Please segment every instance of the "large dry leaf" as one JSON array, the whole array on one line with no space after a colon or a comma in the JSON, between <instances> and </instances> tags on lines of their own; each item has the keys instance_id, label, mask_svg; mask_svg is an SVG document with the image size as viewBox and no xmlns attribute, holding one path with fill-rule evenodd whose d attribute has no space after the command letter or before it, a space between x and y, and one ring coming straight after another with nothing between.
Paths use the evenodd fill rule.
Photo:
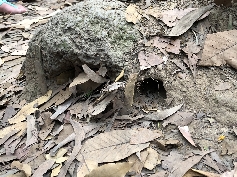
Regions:
<instances>
[{"instance_id":1,"label":"large dry leaf","mask_svg":"<svg viewBox=\"0 0 237 177\"><path fill-rule=\"evenodd\" d=\"M145 134L146 138L145 137L141 137L142 141L139 142L142 144L135 144L135 145L130 143L131 139L141 131L142 131L142 129L140 130L115 130L110 132L102 133L86 141L77 157L77 158L80 162L83 159L95 161L99 163L107 162L111 162L118 161L127 157L136 152L139 152L149 146L149 143L145 143L152 140L149 139L150 134ZM154 133L150 131L152 135Z\"/></svg>"},{"instance_id":2,"label":"large dry leaf","mask_svg":"<svg viewBox=\"0 0 237 177\"><path fill-rule=\"evenodd\" d=\"M137 79L138 73L132 73L134 74L130 74L129 78L126 85L124 95L125 93L125 98L128 105L131 106L133 103L133 99L135 86Z\"/></svg>"},{"instance_id":3,"label":"large dry leaf","mask_svg":"<svg viewBox=\"0 0 237 177\"><path fill-rule=\"evenodd\" d=\"M27 123L25 122L19 122L19 123L12 125L6 127L1 129L0 132L0 138L4 138L4 136L5 136L11 132L15 130L17 131L21 131L16 135L20 136L26 131Z\"/></svg>"},{"instance_id":4,"label":"large dry leaf","mask_svg":"<svg viewBox=\"0 0 237 177\"><path fill-rule=\"evenodd\" d=\"M86 73L82 72L84 73L80 73L73 81L69 86L70 89L72 87L86 82L91 78L88 77Z\"/></svg>"},{"instance_id":5,"label":"large dry leaf","mask_svg":"<svg viewBox=\"0 0 237 177\"><path fill-rule=\"evenodd\" d=\"M82 67L84 71L87 75L89 78L90 79L94 82L99 83L103 83L107 81L108 81L108 80L99 75L92 70L85 64L83 65L82 66Z\"/></svg>"},{"instance_id":6,"label":"large dry leaf","mask_svg":"<svg viewBox=\"0 0 237 177\"><path fill-rule=\"evenodd\" d=\"M182 17L180 21L177 22L177 23L172 29L168 36L179 36L186 32L193 24L196 21L204 14L208 11L214 6L212 5L208 5L210 6L206 6L195 10L190 12L183 17Z\"/></svg>"},{"instance_id":7,"label":"large dry leaf","mask_svg":"<svg viewBox=\"0 0 237 177\"><path fill-rule=\"evenodd\" d=\"M35 105L39 106L40 105L47 101L50 97L52 93L51 89L50 91L47 92L47 94L26 105L16 114L13 118L9 119L9 122L10 124L19 123L26 119L26 116L32 114L30 113L34 113L38 108L35 107Z\"/></svg>"},{"instance_id":8,"label":"large dry leaf","mask_svg":"<svg viewBox=\"0 0 237 177\"><path fill-rule=\"evenodd\" d=\"M111 163L104 165L101 166L95 169L87 175L84 177L124 177L127 172L128 172L132 165L132 164L128 162L123 162L125 163Z\"/></svg>"},{"instance_id":9,"label":"large dry leaf","mask_svg":"<svg viewBox=\"0 0 237 177\"><path fill-rule=\"evenodd\" d=\"M56 160L48 160L46 161L39 166L37 170L36 170L32 176L33 177L42 177L47 171L48 170L54 165L55 161Z\"/></svg>"},{"instance_id":10,"label":"large dry leaf","mask_svg":"<svg viewBox=\"0 0 237 177\"><path fill-rule=\"evenodd\" d=\"M130 144L139 144L148 142L153 140L157 138L162 136L162 133L155 131L154 131L147 129L143 129L139 130L132 138L131 136Z\"/></svg>"},{"instance_id":11,"label":"large dry leaf","mask_svg":"<svg viewBox=\"0 0 237 177\"><path fill-rule=\"evenodd\" d=\"M114 99L115 95L114 93L111 93L95 106L88 110L88 113L92 115L97 115L105 110L109 103Z\"/></svg>"},{"instance_id":12,"label":"large dry leaf","mask_svg":"<svg viewBox=\"0 0 237 177\"><path fill-rule=\"evenodd\" d=\"M55 113L49 118L54 119L55 119L67 109L74 101L73 99L70 99L68 100L62 104L58 106L58 107Z\"/></svg>"},{"instance_id":13,"label":"large dry leaf","mask_svg":"<svg viewBox=\"0 0 237 177\"><path fill-rule=\"evenodd\" d=\"M164 161L162 161L162 166L164 169L168 169L169 173L169 177L183 177L186 172L193 166L199 162L201 160L203 156L213 151L198 151L197 154L187 158L187 159L184 160L181 154L178 153L174 151L172 151L169 156L164 159Z\"/></svg>"},{"instance_id":14,"label":"large dry leaf","mask_svg":"<svg viewBox=\"0 0 237 177\"><path fill-rule=\"evenodd\" d=\"M149 148L147 149L148 153L148 157L147 155L145 162L144 163L144 167L150 170L152 170L157 166L155 165L161 164L161 160L158 153L157 152L157 151L151 148Z\"/></svg>"},{"instance_id":15,"label":"large dry leaf","mask_svg":"<svg viewBox=\"0 0 237 177\"><path fill-rule=\"evenodd\" d=\"M227 63L228 64L237 70L237 30L230 30L232 31L228 31L220 32L212 34L208 34L206 39L205 42L201 60L198 65L207 66L219 66Z\"/></svg>"},{"instance_id":16,"label":"large dry leaf","mask_svg":"<svg viewBox=\"0 0 237 177\"><path fill-rule=\"evenodd\" d=\"M183 104L179 104L181 105L178 105L169 109L168 109L158 112L153 113L148 115L144 115L144 119L149 120L163 120L172 115L180 109L181 109L181 108Z\"/></svg>"},{"instance_id":17,"label":"large dry leaf","mask_svg":"<svg viewBox=\"0 0 237 177\"><path fill-rule=\"evenodd\" d=\"M86 159L85 164L84 162L80 168L79 167L77 173L77 177L82 177L83 175L83 177L88 174L93 170L98 167L98 163L93 161L87 160Z\"/></svg>"},{"instance_id":18,"label":"large dry leaf","mask_svg":"<svg viewBox=\"0 0 237 177\"><path fill-rule=\"evenodd\" d=\"M220 174L217 174L204 171L200 170L192 169L191 170L198 173L207 177L220 177Z\"/></svg>"},{"instance_id":19,"label":"large dry leaf","mask_svg":"<svg viewBox=\"0 0 237 177\"><path fill-rule=\"evenodd\" d=\"M11 168L15 168L15 167L20 170L24 171L24 174L25 172L26 177L30 177L31 175L31 166L28 164L21 163L18 161L13 161L11 165Z\"/></svg>"},{"instance_id":20,"label":"large dry leaf","mask_svg":"<svg viewBox=\"0 0 237 177\"><path fill-rule=\"evenodd\" d=\"M135 24L140 20L142 16L139 12L139 10L137 6L132 4L131 4L127 7L126 12L126 13L125 17L128 22L131 22Z\"/></svg>"},{"instance_id":21,"label":"large dry leaf","mask_svg":"<svg viewBox=\"0 0 237 177\"><path fill-rule=\"evenodd\" d=\"M70 120L70 121L72 125L76 136L75 137L75 145L69 158L65 163L65 164L62 168L58 176L61 177L67 176L66 175L67 171L69 168L71 164L76 157L80 150L81 150L81 145L82 147L81 143L84 139L85 137L85 133L83 128L81 124L73 120Z\"/></svg>"},{"instance_id":22,"label":"large dry leaf","mask_svg":"<svg viewBox=\"0 0 237 177\"><path fill-rule=\"evenodd\" d=\"M178 127L181 133L185 138L188 142L190 142L193 146L197 147L196 146L192 138L190 132L189 134L189 130L188 126L184 126L182 127L180 126Z\"/></svg>"},{"instance_id":23,"label":"large dry leaf","mask_svg":"<svg viewBox=\"0 0 237 177\"><path fill-rule=\"evenodd\" d=\"M166 126L169 124L173 124L179 126L185 126L192 122L192 121L194 118L194 114L189 112L178 112L174 114L167 119L165 120L164 121L162 125L165 127Z\"/></svg>"},{"instance_id":24,"label":"large dry leaf","mask_svg":"<svg viewBox=\"0 0 237 177\"><path fill-rule=\"evenodd\" d=\"M150 68L153 66L155 66L160 64L165 61L163 59L160 55L158 55L154 54L156 53L151 53L145 54L144 51L140 51L138 54L138 57L140 65L140 69L143 70Z\"/></svg>"}]
</instances>

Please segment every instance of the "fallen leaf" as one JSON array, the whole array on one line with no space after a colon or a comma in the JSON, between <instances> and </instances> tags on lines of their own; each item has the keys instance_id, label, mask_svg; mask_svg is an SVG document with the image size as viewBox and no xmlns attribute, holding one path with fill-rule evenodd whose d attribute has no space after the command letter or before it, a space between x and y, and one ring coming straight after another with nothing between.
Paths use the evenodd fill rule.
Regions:
<instances>
[{"instance_id":1,"label":"fallen leaf","mask_svg":"<svg viewBox=\"0 0 237 177\"><path fill-rule=\"evenodd\" d=\"M213 169L214 169L219 173L221 173L222 172L215 161L208 155L206 155L203 159L203 163L208 166L212 168Z\"/></svg>"},{"instance_id":2,"label":"fallen leaf","mask_svg":"<svg viewBox=\"0 0 237 177\"><path fill-rule=\"evenodd\" d=\"M21 130L17 130L13 129L13 130L7 133L4 137L0 139L0 146L6 142L9 138L19 132Z\"/></svg>"},{"instance_id":3,"label":"fallen leaf","mask_svg":"<svg viewBox=\"0 0 237 177\"><path fill-rule=\"evenodd\" d=\"M0 132L0 138L4 138L4 136L5 136L10 132L14 131L15 130L20 132L16 135L19 136L20 136L25 132L27 125L27 123L25 122L19 122L19 123L12 125L6 127L1 129Z\"/></svg>"},{"instance_id":4,"label":"fallen leaf","mask_svg":"<svg viewBox=\"0 0 237 177\"><path fill-rule=\"evenodd\" d=\"M104 91L108 92L116 90L119 88L125 88L125 83L123 82L115 82L107 86L104 90Z\"/></svg>"},{"instance_id":5,"label":"fallen leaf","mask_svg":"<svg viewBox=\"0 0 237 177\"><path fill-rule=\"evenodd\" d=\"M73 81L69 86L70 89L72 87L86 82L91 78L88 77L86 73L82 72L84 73L80 73Z\"/></svg>"},{"instance_id":6,"label":"fallen leaf","mask_svg":"<svg viewBox=\"0 0 237 177\"><path fill-rule=\"evenodd\" d=\"M169 156L165 158L162 162L162 166L164 169L168 169L169 173L171 173L167 176L172 177L180 177L184 176L184 175L189 169L200 161L204 155L208 154L209 153L213 151L200 151L199 150L198 155L194 155L184 160L181 154L180 154L176 151L171 151Z\"/></svg>"},{"instance_id":7,"label":"fallen leaf","mask_svg":"<svg viewBox=\"0 0 237 177\"><path fill-rule=\"evenodd\" d=\"M212 34L208 34L206 38L203 51L201 60L198 65L207 66L218 66L223 65L227 63L228 64L234 68L237 69L236 53L237 43L237 30L232 30L228 31L220 32Z\"/></svg>"},{"instance_id":8,"label":"fallen leaf","mask_svg":"<svg viewBox=\"0 0 237 177\"><path fill-rule=\"evenodd\" d=\"M55 161L53 160L48 160L44 162L43 162L34 173L32 176L33 177L41 177L50 169L52 169L50 168L54 165Z\"/></svg>"},{"instance_id":9,"label":"fallen leaf","mask_svg":"<svg viewBox=\"0 0 237 177\"><path fill-rule=\"evenodd\" d=\"M218 174L208 172L200 170L192 169L191 170L198 173L207 177L220 177L220 175Z\"/></svg>"},{"instance_id":10,"label":"fallen leaf","mask_svg":"<svg viewBox=\"0 0 237 177\"><path fill-rule=\"evenodd\" d=\"M65 164L62 168L58 176L61 177L67 176L66 175L67 171L69 168L71 164L76 157L80 151L82 146L81 143L84 139L85 137L85 133L83 128L81 124L80 123L73 120L70 120L71 125L72 124L75 134L75 145L73 149L71 154L65 163Z\"/></svg>"},{"instance_id":11,"label":"fallen leaf","mask_svg":"<svg viewBox=\"0 0 237 177\"><path fill-rule=\"evenodd\" d=\"M129 161L132 165L133 164L130 169L129 171L132 172L136 172L136 174L140 174L144 166L143 162L142 162L136 154L134 154L129 157L128 158L128 163Z\"/></svg>"},{"instance_id":12,"label":"fallen leaf","mask_svg":"<svg viewBox=\"0 0 237 177\"><path fill-rule=\"evenodd\" d=\"M166 126L169 124L173 124L177 126L185 126L191 123L194 118L194 114L193 113L185 112L179 112L178 110L178 112L172 115L168 118L165 120L164 121L162 125L165 127Z\"/></svg>"},{"instance_id":13,"label":"fallen leaf","mask_svg":"<svg viewBox=\"0 0 237 177\"><path fill-rule=\"evenodd\" d=\"M220 83L219 85L215 86L215 90L217 91L221 91L230 89L232 86L232 84L228 82L223 82L225 83Z\"/></svg>"},{"instance_id":14,"label":"fallen leaf","mask_svg":"<svg viewBox=\"0 0 237 177\"><path fill-rule=\"evenodd\" d=\"M128 162L123 162L125 163L111 163L104 165L101 166L95 169L87 175L84 177L124 177L127 172L128 172L132 165L132 164Z\"/></svg>"},{"instance_id":15,"label":"fallen leaf","mask_svg":"<svg viewBox=\"0 0 237 177\"><path fill-rule=\"evenodd\" d=\"M164 110L159 112L151 113L153 114L144 115L144 119L149 120L163 120L172 115L180 109L182 109L180 108L184 105L183 104L179 104L181 105L178 105L169 109Z\"/></svg>"},{"instance_id":16,"label":"fallen leaf","mask_svg":"<svg viewBox=\"0 0 237 177\"><path fill-rule=\"evenodd\" d=\"M102 133L86 141L77 157L77 160L81 161L82 159L95 161L96 163L111 162L118 161L127 157L136 152L138 152L148 147L150 143L145 143L148 140L143 137L140 138L144 140L144 143L139 144L134 145L130 143L131 139L140 131L137 130L115 130L110 132ZM149 134L146 134L146 137L149 137Z\"/></svg>"},{"instance_id":17,"label":"fallen leaf","mask_svg":"<svg viewBox=\"0 0 237 177\"><path fill-rule=\"evenodd\" d=\"M150 170L152 170L157 166L155 165L161 164L161 160L158 153L157 152L157 151L151 148L148 148L147 151L148 151L148 155L144 163L144 167Z\"/></svg>"},{"instance_id":18,"label":"fallen leaf","mask_svg":"<svg viewBox=\"0 0 237 177\"><path fill-rule=\"evenodd\" d=\"M83 66L82 64L82 67L84 71L87 75L89 78L90 79L94 82L99 83L103 83L107 81L108 81L108 80L102 77L89 68L85 63Z\"/></svg>"},{"instance_id":19,"label":"fallen leaf","mask_svg":"<svg viewBox=\"0 0 237 177\"><path fill-rule=\"evenodd\" d=\"M114 82L116 83L117 82L124 76L124 68L116 78Z\"/></svg>"},{"instance_id":20,"label":"fallen leaf","mask_svg":"<svg viewBox=\"0 0 237 177\"><path fill-rule=\"evenodd\" d=\"M135 24L140 20L142 16L139 12L138 7L135 5L131 4L127 7L125 17L127 21L127 22L131 22Z\"/></svg>"},{"instance_id":21,"label":"fallen leaf","mask_svg":"<svg viewBox=\"0 0 237 177\"><path fill-rule=\"evenodd\" d=\"M75 100L74 99L70 99L68 100L62 104L58 106L58 107L55 113L50 117L52 120L55 119L67 109Z\"/></svg>"},{"instance_id":22,"label":"fallen leaf","mask_svg":"<svg viewBox=\"0 0 237 177\"><path fill-rule=\"evenodd\" d=\"M21 170L25 173L26 177L30 177L31 175L31 166L28 164L21 163L18 161L13 161L11 164L11 168L15 168L15 167L20 170Z\"/></svg>"},{"instance_id":23,"label":"fallen leaf","mask_svg":"<svg viewBox=\"0 0 237 177\"><path fill-rule=\"evenodd\" d=\"M105 110L109 103L114 99L115 95L115 93L111 93L100 102L88 110L88 113L92 115L97 115Z\"/></svg>"},{"instance_id":24,"label":"fallen leaf","mask_svg":"<svg viewBox=\"0 0 237 177\"><path fill-rule=\"evenodd\" d=\"M143 70L150 68L153 66L159 65L160 64L164 62L163 58L161 56L154 54L156 53L151 53L145 54L144 51L140 51L138 54L138 58L140 65L140 69Z\"/></svg>"},{"instance_id":25,"label":"fallen leaf","mask_svg":"<svg viewBox=\"0 0 237 177\"><path fill-rule=\"evenodd\" d=\"M98 167L98 163L93 161L87 160L86 159L85 164L84 162L80 168L77 173L77 177L85 176L86 175L90 173L90 172Z\"/></svg>"},{"instance_id":26,"label":"fallen leaf","mask_svg":"<svg viewBox=\"0 0 237 177\"><path fill-rule=\"evenodd\" d=\"M9 122L10 124L19 123L26 119L26 116L29 115L37 110L38 109L33 106L37 105L38 106L42 104L47 101L50 97L52 93L51 89L50 91L47 92L47 94L26 105L16 114L13 118L9 119Z\"/></svg>"},{"instance_id":27,"label":"fallen leaf","mask_svg":"<svg viewBox=\"0 0 237 177\"><path fill-rule=\"evenodd\" d=\"M188 142L190 142L193 146L197 147L196 146L192 138L190 132L189 134L189 130L188 126L184 126L182 127L180 126L178 127L181 133L185 138Z\"/></svg>"},{"instance_id":28,"label":"fallen leaf","mask_svg":"<svg viewBox=\"0 0 237 177\"><path fill-rule=\"evenodd\" d=\"M174 27L173 27L168 36L179 36L186 32L193 24L196 21L204 14L208 11L213 7L213 5L209 5L209 6L202 7L190 12L183 17L178 21Z\"/></svg>"},{"instance_id":29,"label":"fallen leaf","mask_svg":"<svg viewBox=\"0 0 237 177\"><path fill-rule=\"evenodd\" d=\"M132 73L134 74L130 74L129 78L126 85L125 90L124 92L126 101L129 106L132 106L133 102L134 92L136 81L137 81L138 73Z\"/></svg>"},{"instance_id":30,"label":"fallen leaf","mask_svg":"<svg viewBox=\"0 0 237 177\"><path fill-rule=\"evenodd\" d=\"M154 131L147 129L142 129L140 130L135 134L131 137L130 144L139 144L148 142L153 140L157 138L162 136L162 134L155 131Z\"/></svg>"},{"instance_id":31,"label":"fallen leaf","mask_svg":"<svg viewBox=\"0 0 237 177\"><path fill-rule=\"evenodd\" d=\"M17 156L13 155L0 155L0 162L2 163L11 161L17 159Z\"/></svg>"}]
</instances>

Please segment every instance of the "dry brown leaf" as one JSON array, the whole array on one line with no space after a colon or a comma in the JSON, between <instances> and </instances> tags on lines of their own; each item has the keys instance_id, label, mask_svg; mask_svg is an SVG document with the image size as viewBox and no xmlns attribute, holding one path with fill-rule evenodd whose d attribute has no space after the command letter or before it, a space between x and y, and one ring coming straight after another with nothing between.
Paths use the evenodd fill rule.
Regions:
<instances>
[{"instance_id":1,"label":"dry brown leaf","mask_svg":"<svg viewBox=\"0 0 237 177\"><path fill-rule=\"evenodd\" d=\"M189 134L189 130L188 126L184 126L182 127L180 126L178 127L181 133L185 138L188 142L190 142L193 146L197 147L196 146L192 138L190 132Z\"/></svg>"},{"instance_id":2,"label":"dry brown leaf","mask_svg":"<svg viewBox=\"0 0 237 177\"><path fill-rule=\"evenodd\" d=\"M131 4L127 7L126 12L126 13L125 17L128 22L131 22L135 24L140 20L142 16L139 12L139 10L137 6L133 4Z\"/></svg>"},{"instance_id":3,"label":"dry brown leaf","mask_svg":"<svg viewBox=\"0 0 237 177\"><path fill-rule=\"evenodd\" d=\"M213 7L213 5L209 5L195 10L190 12L181 18L172 29L168 36L179 36L186 32L193 24L196 21L204 14L208 11Z\"/></svg>"},{"instance_id":4,"label":"dry brown leaf","mask_svg":"<svg viewBox=\"0 0 237 177\"><path fill-rule=\"evenodd\" d=\"M25 173L26 177L30 177L31 175L31 166L28 164L21 163L18 161L13 161L11 164L11 168L15 168L15 167L20 170L21 170Z\"/></svg>"},{"instance_id":5,"label":"dry brown leaf","mask_svg":"<svg viewBox=\"0 0 237 177\"><path fill-rule=\"evenodd\" d=\"M95 115L97 115L105 110L109 103L114 99L115 95L115 93L111 93L100 102L90 109L88 110L88 114Z\"/></svg>"},{"instance_id":6,"label":"dry brown leaf","mask_svg":"<svg viewBox=\"0 0 237 177\"><path fill-rule=\"evenodd\" d=\"M136 172L136 174L140 174L144 165L142 161L141 163L141 161L138 157L138 156L134 154L129 157L128 158L128 162L132 163L133 164L129 171L132 172Z\"/></svg>"},{"instance_id":7,"label":"dry brown leaf","mask_svg":"<svg viewBox=\"0 0 237 177\"><path fill-rule=\"evenodd\" d=\"M0 140L0 146L6 142L9 138L19 132L21 130L16 130L14 129L8 133L2 138Z\"/></svg>"},{"instance_id":8,"label":"dry brown leaf","mask_svg":"<svg viewBox=\"0 0 237 177\"><path fill-rule=\"evenodd\" d=\"M237 54L236 52L237 46L237 30L230 30L232 31L228 31L220 32L212 34L208 34L206 39L205 42L201 60L198 65L207 66L219 66L227 63L228 64L236 69L237 69L237 62L236 58Z\"/></svg>"},{"instance_id":9,"label":"dry brown leaf","mask_svg":"<svg viewBox=\"0 0 237 177\"><path fill-rule=\"evenodd\" d=\"M230 89L232 86L233 85L229 82L225 82L223 83L218 84L220 85L215 86L215 90L217 91L221 91Z\"/></svg>"},{"instance_id":10,"label":"dry brown leaf","mask_svg":"<svg viewBox=\"0 0 237 177\"><path fill-rule=\"evenodd\" d=\"M77 158L80 162L82 159L96 161L97 163L110 162L118 161L127 157L136 152L138 152L148 147L150 143L145 143L148 141L144 138L140 139L144 139L144 143L141 144L134 145L130 144L131 138L140 132L137 130L115 130L110 132L102 133L86 141L77 157ZM148 138L150 134L146 134L147 139Z\"/></svg>"},{"instance_id":11,"label":"dry brown leaf","mask_svg":"<svg viewBox=\"0 0 237 177\"><path fill-rule=\"evenodd\" d=\"M83 177L88 174L93 170L97 168L98 167L98 163L93 161L88 160L84 162L80 168L77 173L77 177L82 177L83 175Z\"/></svg>"},{"instance_id":12,"label":"dry brown leaf","mask_svg":"<svg viewBox=\"0 0 237 177\"><path fill-rule=\"evenodd\" d=\"M191 170L198 173L207 177L220 177L220 174L217 174L204 171L200 170L192 169Z\"/></svg>"},{"instance_id":13,"label":"dry brown leaf","mask_svg":"<svg viewBox=\"0 0 237 177\"><path fill-rule=\"evenodd\" d=\"M164 169L168 169L169 173L171 173L167 176L172 177L180 177L184 176L184 175L190 168L196 164L201 160L203 156L213 151L200 151L196 153L199 155L194 155L190 157L188 157L185 161L182 156L182 155L178 153L175 151L171 151L169 156L164 159L164 161L162 161L162 166Z\"/></svg>"},{"instance_id":14,"label":"dry brown leaf","mask_svg":"<svg viewBox=\"0 0 237 177\"><path fill-rule=\"evenodd\" d=\"M80 73L73 81L69 86L70 89L72 87L86 82L91 78L88 77L86 73L82 72L84 73Z\"/></svg>"},{"instance_id":15,"label":"dry brown leaf","mask_svg":"<svg viewBox=\"0 0 237 177\"><path fill-rule=\"evenodd\" d=\"M55 113L50 117L52 120L55 119L67 109L74 101L74 99L70 99L68 100L62 104L58 106L58 107Z\"/></svg>"},{"instance_id":16,"label":"dry brown leaf","mask_svg":"<svg viewBox=\"0 0 237 177\"><path fill-rule=\"evenodd\" d=\"M111 163L104 165L101 166L95 169L87 175L84 177L124 177L127 172L128 172L132 165L132 164L128 162L123 162L125 163Z\"/></svg>"},{"instance_id":17,"label":"dry brown leaf","mask_svg":"<svg viewBox=\"0 0 237 177\"><path fill-rule=\"evenodd\" d=\"M116 83L117 82L124 76L124 68L116 78L114 82Z\"/></svg>"},{"instance_id":18,"label":"dry brown leaf","mask_svg":"<svg viewBox=\"0 0 237 177\"><path fill-rule=\"evenodd\" d=\"M158 153L157 152L157 151L151 148L148 148L147 151L148 151L148 155L144 163L144 167L150 170L153 170L154 169L156 165L161 164L161 160Z\"/></svg>"},{"instance_id":19,"label":"dry brown leaf","mask_svg":"<svg viewBox=\"0 0 237 177\"><path fill-rule=\"evenodd\" d=\"M134 73L130 74L130 75L126 85L125 90L124 92L126 101L129 106L132 106L133 102L134 92L136 81L137 81L138 73Z\"/></svg>"},{"instance_id":20,"label":"dry brown leaf","mask_svg":"<svg viewBox=\"0 0 237 177\"><path fill-rule=\"evenodd\" d=\"M203 163L208 166L212 168L213 169L214 169L219 173L223 172L219 169L219 168L216 162L208 155L206 155L203 159Z\"/></svg>"},{"instance_id":21,"label":"dry brown leaf","mask_svg":"<svg viewBox=\"0 0 237 177\"><path fill-rule=\"evenodd\" d=\"M52 169L50 168L54 165L55 161L53 160L48 160L46 161L39 166L37 170L36 170L32 176L33 177L41 177L50 169Z\"/></svg>"},{"instance_id":22,"label":"dry brown leaf","mask_svg":"<svg viewBox=\"0 0 237 177\"><path fill-rule=\"evenodd\" d=\"M169 124L173 124L179 126L185 126L191 123L194 118L194 114L193 113L185 112L179 112L178 110L178 112L174 114L165 120L164 121L162 125L165 127L166 126Z\"/></svg>"},{"instance_id":23,"label":"dry brown leaf","mask_svg":"<svg viewBox=\"0 0 237 177\"><path fill-rule=\"evenodd\" d=\"M139 144L148 142L153 140L157 138L162 136L162 133L155 131L154 131L147 129L143 129L139 130L132 138L131 136L130 144Z\"/></svg>"},{"instance_id":24,"label":"dry brown leaf","mask_svg":"<svg viewBox=\"0 0 237 177\"><path fill-rule=\"evenodd\" d=\"M16 157L18 156L12 155L1 155L0 158L0 162L2 163L11 161L18 158Z\"/></svg>"},{"instance_id":25,"label":"dry brown leaf","mask_svg":"<svg viewBox=\"0 0 237 177\"><path fill-rule=\"evenodd\" d=\"M50 134L54 126L55 122L52 122L52 118L51 120L50 117L52 114L49 112L45 112L41 114L42 120L43 118L44 123L40 129L39 133L39 137L43 140L45 140L49 134L49 132Z\"/></svg>"},{"instance_id":26,"label":"dry brown leaf","mask_svg":"<svg viewBox=\"0 0 237 177\"><path fill-rule=\"evenodd\" d=\"M47 92L47 94L26 105L16 114L13 118L9 119L9 122L10 124L19 123L26 119L26 116L32 114L30 113L34 113L38 108L33 107L36 105L38 106L42 104L47 101L50 97L52 93L51 89L50 91Z\"/></svg>"},{"instance_id":27,"label":"dry brown leaf","mask_svg":"<svg viewBox=\"0 0 237 177\"><path fill-rule=\"evenodd\" d=\"M153 114L144 115L144 119L149 120L163 120L172 115L180 109L181 109L181 108L183 104L179 104L181 105L178 105L169 109L164 110L159 112L151 113Z\"/></svg>"},{"instance_id":28,"label":"dry brown leaf","mask_svg":"<svg viewBox=\"0 0 237 177\"><path fill-rule=\"evenodd\" d=\"M138 57L140 65L140 69L143 70L150 68L153 66L159 65L160 64L164 62L163 58L161 56L154 54L156 53L151 53L145 54L144 51L140 51L138 54Z\"/></svg>"},{"instance_id":29,"label":"dry brown leaf","mask_svg":"<svg viewBox=\"0 0 237 177\"><path fill-rule=\"evenodd\" d=\"M65 177L68 169L69 169L69 168L71 164L78 154L81 149L82 146L81 143L84 139L85 137L85 133L83 128L81 124L80 123L73 120L70 120L71 125L72 124L75 134L75 145L70 156L65 163L65 164L62 168L58 176L59 177Z\"/></svg>"},{"instance_id":30,"label":"dry brown leaf","mask_svg":"<svg viewBox=\"0 0 237 177\"><path fill-rule=\"evenodd\" d=\"M119 88L125 88L125 83L121 82L115 82L107 86L104 90L104 91L108 92L116 90Z\"/></svg>"},{"instance_id":31,"label":"dry brown leaf","mask_svg":"<svg viewBox=\"0 0 237 177\"><path fill-rule=\"evenodd\" d=\"M34 116L30 115L28 115L27 118L27 138L25 143L26 145L26 147L28 147L33 144L35 144L38 140L38 132L36 127L36 123L35 123L36 121Z\"/></svg>"},{"instance_id":32,"label":"dry brown leaf","mask_svg":"<svg viewBox=\"0 0 237 177\"><path fill-rule=\"evenodd\" d=\"M13 130L20 131L17 135L17 136L21 136L26 130L27 124L26 122L19 122L19 123L12 125L6 127L1 129L0 132L0 138L4 138L4 136L5 136L10 132L15 131Z\"/></svg>"},{"instance_id":33,"label":"dry brown leaf","mask_svg":"<svg viewBox=\"0 0 237 177\"><path fill-rule=\"evenodd\" d=\"M108 81L108 80L102 77L89 68L85 63L83 66L82 64L82 67L84 71L87 75L89 78L90 79L94 82L99 83L103 83Z\"/></svg>"}]
</instances>

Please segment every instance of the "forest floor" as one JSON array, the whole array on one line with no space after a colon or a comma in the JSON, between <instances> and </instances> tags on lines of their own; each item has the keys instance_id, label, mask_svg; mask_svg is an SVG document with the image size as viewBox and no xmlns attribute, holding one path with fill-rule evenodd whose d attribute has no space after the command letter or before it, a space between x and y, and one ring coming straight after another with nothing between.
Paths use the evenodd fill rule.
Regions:
<instances>
[{"instance_id":1,"label":"forest floor","mask_svg":"<svg viewBox=\"0 0 237 177\"><path fill-rule=\"evenodd\" d=\"M27 13L14 15L0 15L0 99L0 177L11 176L80 176L100 177L140 176L147 177L180 176L237 177L237 118L236 109L237 82L236 63L232 61L237 58L236 48L237 38L237 5L229 6L215 6L206 12L210 13L189 27L189 31L183 33L174 38L167 39L165 34L158 34L153 30L162 26L165 32L178 23L179 16L188 15L181 10L192 8L199 8L210 5L213 1L201 0L180 0L127 2L127 21L135 23L140 20L138 15L132 16L136 13L151 17L150 23L141 22L141 33L150 38L143 44L150 49L145 54L141 52L138 56L141 68L156 68L144 74L143 79L137 78L136 74L132 75L127 82L112 82L96 86L94 91L74 97L73 93L69 88L72 81L65 81L64 75L58 76L57 81L59 85L52 91L32 102L28 103L20 98L25 85L25 79L21 71L22 64L25 60L28 44L36 29L43 25L57 12L79 2L75 0L52 0L48 1L38 1L22 2L28 9ZM158 47L162 54L168 55L168 61L166 65L157 64L152 60L147 64L142 64L143 58L157 56L157 50L153 47ZM124 98L133 104L128 115L124 107ZM169 71L169 79L160 74L158 70ZM217 57L210 61L209 54L211 50ZM89 79L93 80L92 76L88 75Z\"/></svg>"}]
</instances>

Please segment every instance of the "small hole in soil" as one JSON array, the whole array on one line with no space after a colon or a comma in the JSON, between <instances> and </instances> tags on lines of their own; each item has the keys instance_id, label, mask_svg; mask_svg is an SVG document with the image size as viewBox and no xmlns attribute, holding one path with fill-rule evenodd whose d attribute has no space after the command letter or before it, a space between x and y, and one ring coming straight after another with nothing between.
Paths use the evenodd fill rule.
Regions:
<instances>
[{"instance_id":1,"label":"small hole in soil","mask_svg":"<svg viewBox=\"0 0 237 177\"><path fill-rule=\"evenodd\" d=\"M140 93L141 94L149 97L150 96L155 96L160 98L161 99L165 99L167 98L166 94L166 90L165 89L162 81L161 80L157 80L150 78L149 78L145 79L145 80L138 83L138 89Z\"/></svg>"}]
</instances>

